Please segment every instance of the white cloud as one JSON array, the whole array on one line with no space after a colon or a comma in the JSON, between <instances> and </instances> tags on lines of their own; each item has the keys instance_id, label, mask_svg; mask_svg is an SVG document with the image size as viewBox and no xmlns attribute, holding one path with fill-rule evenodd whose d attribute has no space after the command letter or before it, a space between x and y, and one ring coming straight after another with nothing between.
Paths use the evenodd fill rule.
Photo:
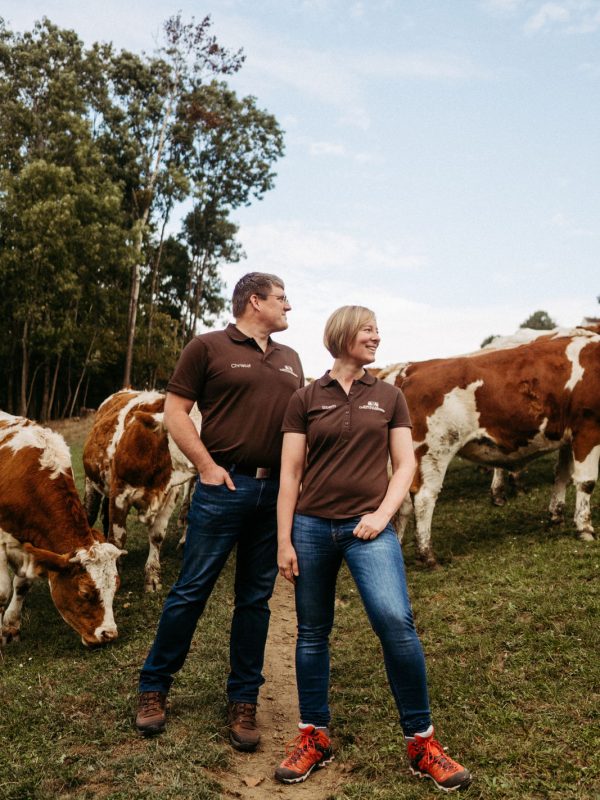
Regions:
<instances>
[{"instance_id":1,"label":"white cloud","mask_svg":"<svg viewBox=\"0 0 600 800\"><path fill-rule=\"evenodd\" d=\"M282 264L286 264L286 272L292 272L301 279L308 275L325 283L329 283L333 275L337 286L352 283L357 275L373 275L374 271L409 272L422 268L425 264L425 258L415 242L390 241L376 244L352 235L325 227L308 229L306 225L298 221L287 221L277 223L242 226L239 235L249 259L241 270L258 269L277 273ZM248 268L250 262L254 265Z\"/></svg>"},{"instance_id":2,"label":"white cloud","mask_svg":"<svg viewBox=\"0 0 600 800\"><path fill-rule=\"evenodd\" d=\"M309 142L308 149L310 155L316 157L334 157L350 159L358 164L369 164L380 163L382 159L374 153L362 151L358 152L352 151L342 143L322 141Z\"/></svg>"},{"instance_id":3,"label":"white cloud","mask_svg":"<svg viewBox=\"0 0 600 800\"><path fill-rule=\"evenodd\" d=\"M337 110L342 124L363 130L369 129L370 124L368 84L374 80L388 81L423 80L461 80L481 77L481 70L468 58L447 52L419 51L385 53L371 48L350 49L337 47L334 42L325 50L295 45L291 39L276 38L263 29L252 25L246 17L223 16L216 20L224 41L232 46L243 41L247 57L240 80L254 92L257 85L267 85L292 89L308 100ZM319 3L324 11L327 3Z\"/></svg>"},{"instance_id":4,"label":"white cloud","mask_svg":"<svg viewBox=\"0 0 600 800\"><path fill-rule=\"evenodd\" d=\"M551 24L568 22L570 18L570 12L566 4L550 3L546 3L540 7L536 13L529 18L525 24L525 30L529 32L536 32Z\"/></svg>"},{"instance_id":5,"label":"white cloud","mask_svg":"<svg viewBox=\"0 0 600 800\"><path fill-rule=\"evenodd\" d=\"M528 34L534 34L551 29L572 34L584 34L593 32L600 28L600 10L598 0L553 0L541 3L537 0L483 0L484 8L493 13L516 17L517 14L524 15L523 28Z\"/></svg>"}]
</instances>

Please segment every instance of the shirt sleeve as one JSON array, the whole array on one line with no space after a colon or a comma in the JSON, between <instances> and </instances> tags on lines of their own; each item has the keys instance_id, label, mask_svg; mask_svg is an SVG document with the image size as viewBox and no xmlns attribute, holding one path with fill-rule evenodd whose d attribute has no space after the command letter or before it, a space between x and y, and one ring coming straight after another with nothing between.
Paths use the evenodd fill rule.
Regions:
<instances>
[{"instance_id":1,"label":"shirt sleeve","mask_svg":"<svg viewBox=\"0 0 600 800\"><path fill-rule=\"evenodd\" d=\"M296 391L291 397L288 403L281 429L282 432L293 432L306 434L307 428L307 417L305 411L304 403L301 395L301 391Z\"/></svg>"},{"instance_id":2,"label":"shirt sleeve","mask_svg":"<svg viewBox=\"0 0 600 800\"><path fill-rule=\"evenodd\" d=\"M189 342L184 348L176 365L167 387L167 391L195 401L200 399L206 378L208 355L206 344L198 337Z\"/></svg>"},{"instance_id":3,"label":"shirt sleeve","mask_svg":"<svg viewBox=\"0 0 600 800\"><path fill-rule=\"evenodd\" d=\"M409 410L404 396L401 390L397 389L396 401L392 417L389 424L389 428L404 427L412 427Z\"/></svg>"}]
</instances>

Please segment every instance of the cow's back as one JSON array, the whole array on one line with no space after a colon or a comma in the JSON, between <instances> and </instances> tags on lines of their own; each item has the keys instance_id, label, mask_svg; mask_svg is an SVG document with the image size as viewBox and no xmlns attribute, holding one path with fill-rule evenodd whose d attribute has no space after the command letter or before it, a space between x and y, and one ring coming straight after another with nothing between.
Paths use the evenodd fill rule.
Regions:
<instances>
[{"instance_id":1,"label":"cow's back","mask_svg":"<svg viewBox=\"0 0 600 800\"><path fill-rule=\"evenodd\" d=\"M137 411L152 413L162 412L164 408L164 395L158 392L142 392L131 390L122 390L108 397L101 405L95 415L94 423L85 443L83 453L83 464L86 475L102 493L108 495L112 478L115 455L121 456L121 443Z\"/></svg>"}]
</instances>

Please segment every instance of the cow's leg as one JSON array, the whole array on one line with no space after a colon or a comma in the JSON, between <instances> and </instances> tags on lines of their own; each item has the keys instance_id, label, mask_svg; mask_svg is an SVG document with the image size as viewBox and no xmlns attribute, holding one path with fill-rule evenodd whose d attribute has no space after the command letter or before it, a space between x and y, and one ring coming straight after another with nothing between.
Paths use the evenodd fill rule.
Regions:
<instances>
[{"instance_id":1,"label":"cow's leg","mask_svg":"<svg viewBox=\"0 0 600 800\"><path fill-rule=\"evenodd\" d=\"M3 634L2 636L4 613L8 605L11 594L11 582L8 565L8 560L5 546L0 543L0 641L3 641Z\"/></svg>"},{"instance_id":2,"label":"cow's leg","mask_svg":"<svg viewBox=\"0 0 600 800\"><path fill-rule=\"evenodd\" d=\"M177 545L178 550L182 549L185 544L187 529L187 518L191 502L191 499L197 478L196 475L184 484L182 495L182 500L177 522L177 531L181 534Z\"/></svg>"},{"instance_id":3,"label":"cow's leg","mask_svg":"<svg viewBox=\"0 0 600 800\"><path fill-rule=\"evenodd\" d=\"M579 537L582 541L590 541L594 539L594 532L592 524L590 502L593 490L598 477L598 467L600 456L600 444L592 447L586 446L586 442L578 439L573 439L573 481L576 487L575 522Z\"/></svg>"},{"instance_id":4,"label":"cow's leg","mask_svg":"<svg viewBox=\"0 0 600 800\"><path fill-rule=\"evenodd\" d=\"M19 641L20 637L21 617L23 604L26 596L32 584L33 580L26 575L15 574L13 580L13 591L10 603L5 612L2 627L2 637L3 643L8 643L12 641Z\"/></svg>"},{"instance_id":5,"label":"cow's leg","mask_svg":"<svg viewBox=\"0 0 600 800\"><path fill-rule=\"evenodd\" d=\"M407 494L398 510L394 516L392 521L397 533L400 542L402 542L407 527L409 522L414 516L414 512L413 503L410 494Z\"/></svg>"},{"instance_id":6,"label":"cow's leg","mask_svg":"<svg viewBox=\"0 0 600 800\"><path fill-rule=\"evenodd\" d=\"M84 499L84 506L88 520L89 525L93 526L97 518L102 498L102 494L98 491L90 479L86 476L85 480Z\"/></svg>"},{"instance_id":7,"label":"cow's leg","mask_svg":"<svg viewBox=\"0 0 600 800\"><path fill-rule=\"evenodd\" d=\"M14 572L12 584L12 595L1 622L2 640L3 644L19 640L20 634L22 606L26 595L30 588L35 578L33 559L27 555L19 548L14 547L9 549L7 556L9 562Z\"/></svg>"},{"instance_id":8,"label":"cow's leg","mask_svg":"<svg viewBox=\"0 0 600 800\"><path fill-rule=\"evenodd\" d=\"M501 468L493 468L493 475L490 489L492 504L496 506L502 506L506 503L505 480L505 471Z\"/></svg>"},{"instance_id":9,"label":"cow's leg","mask_svg":"<svg viewBox=\"0 0 600 800\"><path fill-rule=\"evenodd\" d=\"M161 589L160 551L166 534L168 523L176 502L180 486L175 486L168 491L161 507L151 522L149 529L149 549L148 558L145 567L145 575L144 588L145 592L154 592Z\"/></svg>"},{"instance_id":10,"label":"cow's leg","mask_svg":"<svg viewBox=\"0 0 600 800\"><path fill-rule=\"evenodd\" d=\"M108 508L108 516L109 520L108 533L107 539L121 549L125 548L127 534L126 523L127 518L131 505L127 491L118 486L111 486Z\"/></svg>"},{"instance_id":11,"label":"cow's leg","mask_svg":"<svg viewBox=\"0 0 600 800\"><path fill-rule=\"evenodd\" d=\"M564 519L565 501L567 486L571 479L573 472L573 465L572 450L570 442L561 446L559 450L558 460L555 470L555 476L549 508L551 523L555 524L562 523Z\"/></svg>"},{"instance_id":12,"label":"cow's leg","mask_svg":"<svg viewBox=\"0 0 600 800\"><path fill-rule=\"evenodd\" d=\"M419 465L419 481L420 485L413 497L413 501L415 513L417 550L419 559L429 567L435 567L437 564L431 543L431 526L433 513L448 465L459 448L458 444L454 451L438 453L430 451L423 456Z\"/></svg>"}]
</instances>

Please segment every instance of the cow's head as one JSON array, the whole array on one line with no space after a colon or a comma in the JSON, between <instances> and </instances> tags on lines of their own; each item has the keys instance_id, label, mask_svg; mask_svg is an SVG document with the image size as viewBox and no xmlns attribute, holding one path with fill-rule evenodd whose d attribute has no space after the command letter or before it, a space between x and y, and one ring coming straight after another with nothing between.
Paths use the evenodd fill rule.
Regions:
<instances>
[{"instance_id":1,"label":"cow's head","mask_svg":"<svg viewBox=\"0 0 600 800\"><path fill-rule=\"evenodd\" d=\"M117 559L126 552L107 542L97 541L88 548L81 548L66 554L59 554L26 544L25 549L34 559L37 566L47 572L52 599L57 609L66 622L81 635L82 641L87 647L105 644L117 638L118 633L113 614L113 599L120 582L117 570Z\"/></svg>"}]
</instances>

